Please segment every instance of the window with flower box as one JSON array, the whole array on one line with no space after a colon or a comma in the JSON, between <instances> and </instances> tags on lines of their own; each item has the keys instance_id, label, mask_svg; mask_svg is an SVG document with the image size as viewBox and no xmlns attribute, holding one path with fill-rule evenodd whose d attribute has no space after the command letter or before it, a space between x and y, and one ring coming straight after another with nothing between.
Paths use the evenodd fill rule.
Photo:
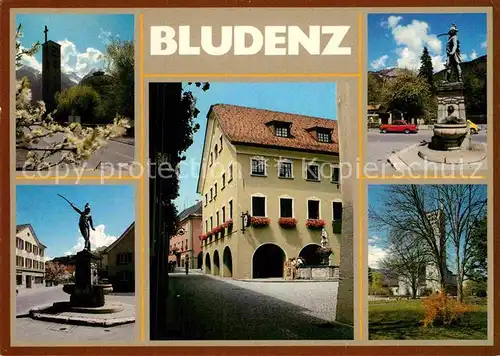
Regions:
<instances>
[{"instance_id":1,"label":"window with flower box","mask_svg":"<svg viewBox=\"0 0 500 356\"><path fill-rule=\"evenodd\" d=\"M252 216L259 217L266 217L266 197L260 196L252 196Z\"/></svg>"},{"instance_id":2,"label":"window with flower box","mask_svg":"<svg viewBox=\"0 0 500 356\"><path fill-rule=\"evenodd\" d=\"M289 198L280 198L280 217L285 218L292 218L293 216L293 199Z\"/></svg>"},{"instance_id":3,"label":"window with flower box","mask_svg":"<svg viewBox=\"0 0 500 356\"><path fill-rule=\"evenodd\" d=\"M320 219L320 201L318 200L308 200L308 219Z\"/></svg>"}]
</instances>

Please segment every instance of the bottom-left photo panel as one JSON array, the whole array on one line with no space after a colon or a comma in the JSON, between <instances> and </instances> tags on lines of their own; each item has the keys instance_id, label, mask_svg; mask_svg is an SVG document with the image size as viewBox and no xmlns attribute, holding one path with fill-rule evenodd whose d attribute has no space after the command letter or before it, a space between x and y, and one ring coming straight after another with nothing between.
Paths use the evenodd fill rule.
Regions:
<instances>
[{"instance_id":1,"label":"bottom-left photo panel","mask_svg":"<svg viewBox=\"0 0 500 356\"><path fill-rule=\"evenodd\" d=\"M12 318L11 341L13 345L26 346L54 344L83 345L132 343L136 340L136 323L135 252L135 213L136 209L135 186L131 184L127 185L98 184L94 185L16 185L14 214L12 223L15 227L15 235L11 244L12 292L11 314Z\"/></svg>"}]
</instances>

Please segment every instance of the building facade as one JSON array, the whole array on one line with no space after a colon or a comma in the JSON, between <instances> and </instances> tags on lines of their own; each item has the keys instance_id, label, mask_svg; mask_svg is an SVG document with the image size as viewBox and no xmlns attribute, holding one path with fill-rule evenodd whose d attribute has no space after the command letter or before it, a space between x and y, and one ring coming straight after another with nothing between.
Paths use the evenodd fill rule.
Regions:
<instances>
[{"instance_id":1,"label":"building facade","mask_svg":"<svg viewBox=\"0 0 500 356\"><path fill-rule=\"evenodd\" d=\"M203 199L203 228L202 241L204 273L240 279L282 277L284 262L288 259L301 256L307 265L320 264L315 252L320 246L322 230L324 226L333 253L330 258L330 265L338 265L340 257L340 233L342 216L341 179L339 163L338 130L336 121L231 105L216 104L212 106L207 116L207 126L198 189ZM243 228L242 213L250 215L250 223Z\"/></svg>"},{"instance_id":2,"label":"building facade","mask_svg":"<svg viewBox=\"0 0 500 356\"><path fill-rule=\"evenodd\" d=\"M113 290L117 292L131 292L135 291L135 222L133 222L120 237L105 249L103 251L103 264L107 269L107 277L109 281L113 286Z\"/></svg>"},{"instance_id":3,"label":"building facade","mask_svg":"<svg viewBox=\"0 0 500 356\"><path fill-rule=\"evenodd\" d=\"M189 268L198 269L202 267L202 259L201 242L199 237L202 233L202 202L198 202L198 203L186 209L179 214L179 226L178 233L170 239L170 251L168 259L170 261L175 262L177 267L184 267L187 260L189 261Z\"/></svg>"},{"instance_id":4,"label":"building facade","mask_svg":"<svg viewBox=\"0 0 500 356\"><path fill-rule=\"evenodd\" d=\"M45 259L44 255L46 246L39 241L31 224L16 225L16 289L31 288L40 288L45 286Z\"/></svg>"}]
</instances>

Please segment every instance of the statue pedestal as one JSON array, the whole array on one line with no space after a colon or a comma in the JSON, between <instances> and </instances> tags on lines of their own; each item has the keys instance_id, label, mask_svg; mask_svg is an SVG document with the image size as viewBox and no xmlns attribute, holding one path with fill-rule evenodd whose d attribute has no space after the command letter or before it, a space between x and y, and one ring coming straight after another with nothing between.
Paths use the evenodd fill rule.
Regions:
<instances>
[{"instance_id":1,"label":"statue pedestal","mask_svg":"<svg viewBox=\"0 0 500 356\"><path fill-rule=\"evenodd\" d=\"M462 82L442 82L437 87L438 113L437 118L437 122L434 126L434 135L429 146L430 150L445 151L464 150L469 148L470 140L465 139L469 133L469 128L466 119L464 92L464 87ZM448 109L451 105L454 109L452 114L460 121L452 123L446 123L449 114Z\"/></svg>"},{"instance_id":2,"label":"statue pedestal","mask_svg":"<svg viewBox=\"0 0 500 356\"><path fill-rule=\"evenodd\" d=\"M465 121L466 119L466 115L464 93L464 87L462 82L444 82L437 85L437 93L438 109L437 122L442 123L446 118L448 116L447 111L448 106L452 105L455 109L455 115Z\"/></svg>"},{"instance_id":3,"label":"statue pedestal","mask_svg":"<svg viewBox=\"0 0 500 356\"><path fill-rule=\"evenodd\" d=\"M76 307L102 307L105 303L104 295L109 293L109 286L105 285L92 284L92 261L98 261L100 257L87 250L84 250L77 253L76 257L75 276L75 283L64 285L63 290L70 295L70 305Z\"/></svg>"}]
</instances>

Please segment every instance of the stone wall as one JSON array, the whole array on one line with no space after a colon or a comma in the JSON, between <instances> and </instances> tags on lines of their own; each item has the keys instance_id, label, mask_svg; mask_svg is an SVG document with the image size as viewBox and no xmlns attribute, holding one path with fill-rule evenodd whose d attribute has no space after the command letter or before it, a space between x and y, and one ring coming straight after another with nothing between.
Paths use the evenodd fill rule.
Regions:
<instances>
[{"instance_id":1,"label":"stone wall","mask_svg":"<svg viewBox=\"0 0 500 356\"><path fill-rule=\"evenodd\" d=\"M298 268L295 275L295 279L323 280L338 280L339 274L339 266L305 266Z\"/></svg>"}]
</instances>

